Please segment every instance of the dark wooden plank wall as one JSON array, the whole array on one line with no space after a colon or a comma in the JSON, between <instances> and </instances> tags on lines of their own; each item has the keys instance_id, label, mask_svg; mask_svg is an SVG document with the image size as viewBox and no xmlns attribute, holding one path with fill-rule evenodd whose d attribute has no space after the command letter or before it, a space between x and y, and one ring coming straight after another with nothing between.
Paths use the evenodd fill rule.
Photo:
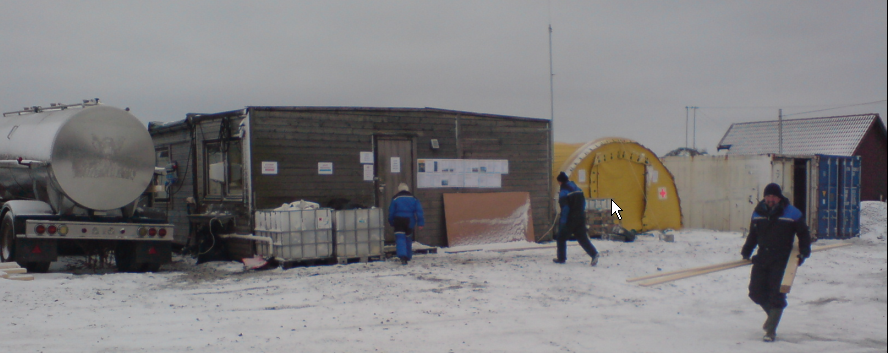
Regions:
<instances>
[{"instance_id":1,"label":"dark wooden plank wall","mask_svg":"<svg viewBox=\"0 0 888 353\"><path fill-rule=\"evenodd\" d=\"M374 182L363 181L363 169L359 159L360 151L373 151L373 136L410 136L415 142L417 158L509 159L510 174L503 176L503 187L489 189L467 188L439 188L413 190L425 208L426 228L418 234L418 241L428 245L446 246L443 204L443 193L460 193L526 191L531 193L535 233L541 235L549 225L549 191L548 134L546 121L485 116L436 110L342 109L317 110L250 108L253 186L257 209L277 207L283 203L303 199L324 204L339 198L368 206L377 205ZM279 175L261 175L261 161L278 161ZM317 162L334 162L334 175L318 175ZM438 139L440 149L430 148L430 139ZM459 125L459 142L456 138L457 120Z\"/></svg>"}]
</instances>

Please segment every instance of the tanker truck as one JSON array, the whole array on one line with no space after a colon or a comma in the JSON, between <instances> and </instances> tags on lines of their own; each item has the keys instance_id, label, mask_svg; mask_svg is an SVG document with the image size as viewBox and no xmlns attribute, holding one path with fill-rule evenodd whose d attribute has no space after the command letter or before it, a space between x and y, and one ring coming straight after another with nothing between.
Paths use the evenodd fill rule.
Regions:
<instances>
[{"instance_id":1,"label":"tanker truck","mask_svg":"<svg viewBox=\"0 0 888 353\"><path fill-rule=\"evenodd\" d=\"M100 104L97 98L77 104L52 104L48 107L35 106L4 114L0 121L0 235L0 254L2 262L15 261L32 272L47 272L52 261L57 261L60 248L102 247L113 254L119 272L157 271L162 264L171 262L171 248L174 228L161 216L147 217L137 204L148 192L155 173L155 156L153 142L145 126L127 110Z\"/></svg>"}]
</instances>

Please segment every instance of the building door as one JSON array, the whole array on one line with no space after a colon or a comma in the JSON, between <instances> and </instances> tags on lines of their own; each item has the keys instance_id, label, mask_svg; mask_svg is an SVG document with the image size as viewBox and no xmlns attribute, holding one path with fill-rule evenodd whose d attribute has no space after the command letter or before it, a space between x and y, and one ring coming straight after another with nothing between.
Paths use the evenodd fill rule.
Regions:
<instances>
[{"instance_id":1,"label":"building door","mask_svg":"<svg viewBox=\"0 0 888 353\"><path fill-rule=\"evenodd\" d=\"M380 207L382 207L385 218L385 238L386 242L395 242L392 227L387 223L389 206L392 198L398 191L398 185L403 182L409 186L411 192L415 193L415 164L413 152L413 140L408 138L380 137L377 140L376 152L377 198Z\"/></svg>"}]
</instances>

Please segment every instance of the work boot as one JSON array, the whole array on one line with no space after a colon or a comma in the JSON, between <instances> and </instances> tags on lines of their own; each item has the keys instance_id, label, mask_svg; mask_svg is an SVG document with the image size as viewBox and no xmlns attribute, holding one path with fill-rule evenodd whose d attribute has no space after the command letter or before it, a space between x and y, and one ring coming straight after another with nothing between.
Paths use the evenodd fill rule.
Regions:
<instances>
[{"instance_id":1,"label":"work boot","mask_svg":"<svg viewBox=\"0 0 888 353\"><path fill-rule=\"evenodd\" d=\"M565 264L566 262L566 260L560 260L556 258L552 260L554 261L553 262L557 264Z\"/></svg>"},{"instance_id":2,"label":"work boot","mask_svg":"<svg viewBox=\"0 0 888 353\"><path fill-rule=\"evenodd\" d=\"M769 313L771 308L769 304L762 304L761 307L767 316ZM766 330L767 325L768 321L766 320L762 327L763 330Z\"/></svg>"},{"instance_id":3,"label":"work boot","mask_svg":"<svg viewBox=\"0 0 888 353\"><path fill-rule=\"evenodd\" d=\"M592 256L591 262L591 266L593 266L593 267L597 265L599 260L599 254L594 254L596 255Z\"/></svg>"},{"instance_id":4,"label":"work boot","mask_svg":"<svg viewBox=\"0 0 888 353\"><path fill-rule=\"evenodd\" d=\"M407 265L409 260L407 258L403 257L401 259L401 264L403 265Z\"/></svg>"},{"instance_id":5,"label":"work boot","mask_svg":"<svg viewBox=\"0 0 888 353\"><path fill-rule=\"evenodd\" d=\"M782 315L784 309L776 308L772 308L768 313L768 317L764 325L764 329L765 333L763 337L763 342L774 342L776 339L776 330Z\"/></svg>"}]
</instances>

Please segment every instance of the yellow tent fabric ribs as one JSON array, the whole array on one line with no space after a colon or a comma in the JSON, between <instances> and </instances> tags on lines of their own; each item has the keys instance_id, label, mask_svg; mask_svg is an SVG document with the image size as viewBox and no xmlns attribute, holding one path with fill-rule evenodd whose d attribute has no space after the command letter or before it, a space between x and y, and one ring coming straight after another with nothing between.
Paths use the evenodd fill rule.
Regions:
<instances>
[{"instance_id":1,"label":"yellow tent fabric ribs","mask_svg":"<svg viewBox=\"0 0 888 353\"><path fill-rule=\"evenodd\" d=\"M615 137L608 137L584 143L571 144L555 143L552 171L553 185L558 186L554 179L561 172L566 172L589 199L613 199L623 210L621 214L623 220L614 220L625 228L641 232L650 230L677 229L682 228L680 204L672 175L660 161L653 152L633 140ZM554 196L558 190L553 189Z\"/></svg>"}]
</instances>

